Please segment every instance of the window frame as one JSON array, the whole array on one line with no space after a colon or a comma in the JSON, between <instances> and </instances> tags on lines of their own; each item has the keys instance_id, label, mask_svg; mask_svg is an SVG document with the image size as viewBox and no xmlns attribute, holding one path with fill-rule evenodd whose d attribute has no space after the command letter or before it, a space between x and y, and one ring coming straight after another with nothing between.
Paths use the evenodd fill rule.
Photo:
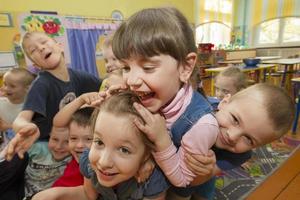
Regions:
<instances>
[{"instance_id":1,"label":"window frame","mask_svg":"<svg viewBox=\"0 0 300 200\"><path fill-rule=\"evenodd\" d=\"M291 18L298 18L300 21L300 16L285 16L287 17L282 17L269 19L262 22L258 24L254 27L254 40L253 45L260 48L263 47L278 47L282 46L289 47L296 46L300 46L300 39L299 41L287 42L283 42L283 38L285 26L286 20L284 19ZM259 39L261 28L261 24L270 21L279 19L279 29L278 38L276 42L274 43L262 43L264 44L259 43Z\"/></svg>"}]
</instances>

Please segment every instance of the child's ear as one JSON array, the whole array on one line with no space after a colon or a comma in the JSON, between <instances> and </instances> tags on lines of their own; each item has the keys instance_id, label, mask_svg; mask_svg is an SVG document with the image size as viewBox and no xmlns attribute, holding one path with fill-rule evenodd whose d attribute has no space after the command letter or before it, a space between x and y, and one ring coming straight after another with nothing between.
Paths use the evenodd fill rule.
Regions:
<instances>
[{"instance_id":1,"label":"child's ear","mask_svg":"<svg viewBox=\"0 0 300 200\"><path fill-rule=\"evenodd\" d=\"M187 83L189 80L193 72L194 68L196 64L197 58L197 54L193 52L189 53L186 57L186 63L181 65L180 72L180 80L185 83Z\"/></svg>"},{"instance_id":2,"label":"child's ear","mask_svg":"<svg viewBox=\"0 0 300 200\"><path fill-rule=\"evenodd\" d=\"M223 99L222 99L218 105L218 110L220 110L226 105L229 103L231 96L231 94L226 94Z\"/></svg>"}]
</instances>

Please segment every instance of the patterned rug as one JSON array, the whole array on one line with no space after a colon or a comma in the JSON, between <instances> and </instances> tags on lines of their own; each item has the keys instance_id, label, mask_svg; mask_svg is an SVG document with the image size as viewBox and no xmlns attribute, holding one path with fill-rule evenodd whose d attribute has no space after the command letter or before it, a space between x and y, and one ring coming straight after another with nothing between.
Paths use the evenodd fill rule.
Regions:
<instances>
[{"instance_id":1,"label":"patterned rug","mask_svg":"<svg viewBox=\"0 0 300 200\"><path fill-rule=\"evenodd\" d=\"M215 195L214 200L232 200L243 199L251 189L252 189L264 179L271 172L281 163L286 160L289 155L295 147L287 144L281 141L277 141L273 143L259 148L254 150L252 158L241 167L231 170L225 172L219 175L218 176L216 182L216 191Z\"/></svg>"}]
</instances>

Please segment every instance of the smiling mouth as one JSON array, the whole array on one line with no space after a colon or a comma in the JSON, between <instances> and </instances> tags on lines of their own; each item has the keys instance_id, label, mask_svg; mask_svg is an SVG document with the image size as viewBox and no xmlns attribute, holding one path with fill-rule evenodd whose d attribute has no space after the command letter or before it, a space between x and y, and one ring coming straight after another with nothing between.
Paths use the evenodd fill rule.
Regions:
<instances>
[{"instance_id":1,"label":"smiling mouth","mask_svg":"<svg viewBox=\"0 0 300 200\"><path fill-rule=\"evenodd\" d=\"M155 96L155 93L153 92L136 92L136 93L140 99L141 101L146 100Z\"/></svg>"},{"instance_id":2,"label":"smiling mouth","mask_svg":"<svg viewBox=\"0 0 300 200\"><path fill-rule=\"evenodd\" d=\"M118 174L119 173L115 173L105 172L101 170L99 170L100 173L105 176L114 176Z\"/></svg>"}]
</instances>

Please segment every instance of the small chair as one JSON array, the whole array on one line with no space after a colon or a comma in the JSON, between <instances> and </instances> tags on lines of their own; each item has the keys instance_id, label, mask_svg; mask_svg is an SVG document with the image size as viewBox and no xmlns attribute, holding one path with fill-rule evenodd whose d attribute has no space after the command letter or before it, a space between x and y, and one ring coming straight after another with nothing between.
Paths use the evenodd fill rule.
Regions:
<instances>
[{"instance_id":1,"label":"small chair","mask_svg":"<svg viewBox=\"0 0 300 200\"><path fill-rule=\"evenodd\" d=\"M298 122L300 107L300 90L299 92L300 86L300 77L296 78L291 79L291 80L293 84L294 92L294 96L296 103L296 112L295 117L292 128L292 134L296 134L296 133Z\"/></svg>"}]
</instances>

